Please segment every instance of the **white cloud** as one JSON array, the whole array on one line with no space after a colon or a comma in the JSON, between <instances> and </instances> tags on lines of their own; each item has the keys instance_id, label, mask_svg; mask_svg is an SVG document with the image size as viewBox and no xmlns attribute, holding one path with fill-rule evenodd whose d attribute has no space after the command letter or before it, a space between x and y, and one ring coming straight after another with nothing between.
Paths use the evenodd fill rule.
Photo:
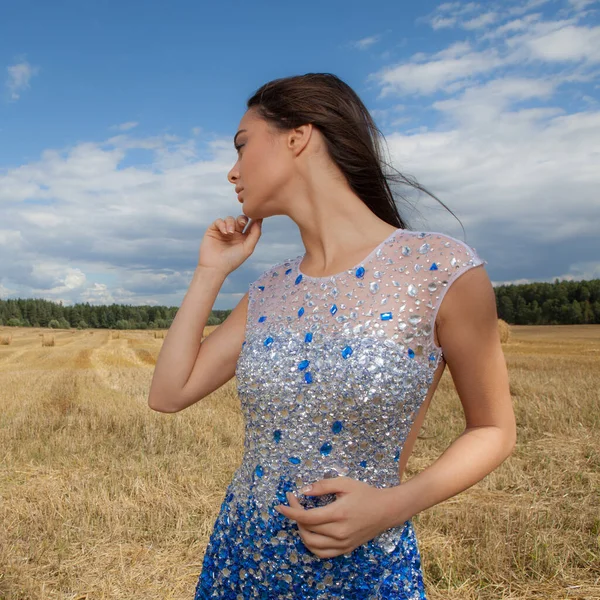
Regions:
<instances>
[{"instance_id":1,"label":"white cloud","mask_svg":"<svg viewBox=\"0 0 600 600\"><path fill-rule=\"evenodd\" d=\"M600 60L600 26L593 27L578 24L578 17L544 21L539 13L533 13L498 25L495 29L486 32L475 40L455 40L448 47L431 54L419 51L407 60L394 65L389 65L370 75L369 79L381 87L381 98L402 94L430 95L439 92L453 94L477 82L479 78L492 76L501 69L523 68L536 62L564 64L578 62L578 69L564 74L565 80L570 77L581 82L592 79L597 75L589 69ZM478 27L497 19L497 13L485 12L470 21L462 22L463 27ZM455 4L451 3L444 14L453 8Z\"/></svg>"},{"instance_id":2,"label":"white cloud","mask_svg":"<svg viewBox=\"0 0 600 600\"><path fill-rule=\"evenodd\" d=\"M546 3L537 1L518 13L494 7L499 16L483 35L464 28L466 23L483 23L487 4L446 2L434 14L441 19L453 19L458 32L471 37L454 39L436 52L418 52L404 62L388 65L368 78L381 88L380 102L371 109L373 116L399 128L385 135L395 164L400 171L411 175L455 211L466 226L468 239L487 261L496 281L538 281L599 276L600 256L596 231L600 216L598 197L600 120L597 99L597 29L573 18L544 18L542 14L527 12ZM200 135L204 128L192 127L188 139L172 135L134 136L132 121L115 126L117 134L100 143L86 142L62 149L46 149L37 160L0 172L0 255L12 258L0 263L0 295L15 297L41 296L73 302L177 305L187 290L205 228L217 217L243 212L225 175L236 160L230 140ZM241 271L263 270L283 258L301 254L300 239L290 235L293 225L281 216L281 226L266 227L263 241ZM458 224L432 200L427 229L449 231ZM228 282L221 295L230 306L247 284ZM238 271L228 278L252 279ZM144 165L139 162L140 153L148 158ZM407 214L410 210L400 202L400 210Z\"/></svg>"},{"instance_id":3,"label":"white cloud","mask_svg":"<svg viewBox=\"0 0 600 600\"><path fill-rule=\"evenodd\" d=\"M590 27L569 25L562 28L532 39L525 40L533 57L547 61L573 61L586 60L590 62L600 62L600 26Z\"/></svg>"},{"instance_id":4,"label":"white cloud","mask_svg":"<svg viewBox=\"0 0 600 600\"><path fill-rule=\"evenodd\" d=\"M64 298L71 301L116 302L177 305L189 284L203 233L213 220L226 214L241 215L242 209L226 176L236 159L229 139L206 142L202 150L204 158L199 158L198 138L183 139L170 135L137 138L127 135L119 135L101 143L84 142L71 148L45 150L38 161L0 172L0 203L2 215L0 234L0 255L14 257L0 264L0 282L5 293L22 297ZM148 150L148 165L121 167L130 151ZM266 252L264 245L256 253L246 270ZM263 257L262 261L271 264L277 260Z\"/></svg>"},{"instance_id":5,"label":"white cloud","mask_svg":"<svg viewBox=\"0 0 600 600\"><path fill-rule=\"evenodd\" d=\"M6 87L8 91L10 100L15 101L19 99L22 92L30 87L30 81L33 76L39 73L39 67L33 66L25 60L21 60L21 61L7 67L8 76L6 82Z\"/></svg>"},{"instance_id":6,"label":"white cloud","mask_svg":"<svg viewBox=\"0 0 600 600\"><path fill-rule=\"evenodd\" d=\"M440 52L434 54L426 60L422 59L422 54L413 56L410 62L385 68L369 77L381 86L381 98L395 93L424 94L431 94L454 83L460 82L473 76L488 72L503 64L503 60L495 49L490 49L479 52L471 50L469 44L464 42L460 42Z\"/></svg>"},{"instance_id":7,"label":"white cloud","mask_svg":"<svg viewBox=\"0 0 600 600\"><path fill-rule=\"evenodd\" d=\"M487 12L480 15L463 23L462 28L470 30L479 29L495 22L498 18L498 14L495 12Z\"/></svg>"},{"instance_id":8,"label":"white cloud","mask_svg":"<svg viewBox=\"0 0 600 600\"><path fill-rule=\"evenodd\" d=\"M529 0L523 3L519 2L514 6L509 6L507 9L507 13L512 16L513 15L518 15L523 14L532 10L548 4L552 0Z\"/></svg>"},{"instance_id":9,"label":"white cloud","mask_svg":"<svg viewBox=\"0 0 600 600\"><path fill-rule=\"evenodd\" d=\"M381 35L376 35L363 38L353 43L354 47L358 49L363 50L368 48L381 40Z\"/></svg>"},{"instance_id":10,"label":"white cloud","mask_svg":"<svg viewBox=\"0 0 600 600\"><path fill-rule=\"evenodd\" d=\"M432 17L431 21L431 25L434 30L438 30L441 29L454 27L457 23L457 19L453 17L444 17L439 15Z\"/></svg>"},{"instance_id":11,"label":"white cloud","mask_svg":"<svg viewBox=\"0 0 600 600\"><path fill-rule=\"evenodd\" d=\"M587 6L598 3L598 0L569 0L569 4L577 11L581 11L585 9Z\"/></svg>"},{"instance_id":12,"label":"white cloud","mask_svg":"<svg viewBox=\"0 0 600 600\"><path fill-rule=\"evenodd\" d=\"M15 291L15 290L6 287L0 283L0 299L5 299L11 296L12 296Z\"/></svg>"},{"instance_id":13,"label":"white cloud","mask_svg":"<svg viewBox=\"0 0 600 600\"><path fill-rule=\"evenodd\" d=\"M122 131L127 131L132 129L138 126L139 124L140 123L134 121L130 121L117 125L111 126L111 129L116 129Z\"/></svg>"},{"instance_id":14,"label":"white cloud","mask_svg":"<svg viewBox=\"0 0 600 600\"><path fill-rule=\"evenodd\" d=\"M380 85L380 100L405 101L408 95L432 96L430 103L420 99L413 126L421 114L435 114L436 127L417 126L385 136L399 171L410 174L449 205L463 221L474 246L491 262L500 281L597 277L600 270L600 248L596 234L600 213L597 191L600 187L600 149L600 112L595 98L598 76L599 28L579 22L579 16L545 19L541 13L506 10L494 20L497 26L474 39L455 39L439 52L414 54L409 60L385 67L369 77ZM438 213L423 226L430 230L447 230L455 226L459 238L463 232L433 200L425 199ZM467 24L461 3L447 3L439 7L432 18L453 20L457 27ZM469 14L473 25L492 19L479 6ZM528 11L544 5L546 1L526 3ZM404 214L413 215L406 205Z\"/></svg>"},{"instance_id":15,"label":"white cloud","mask_svg":"<svg viewBox=\"0 0 600 600\"><path fill-rule=\"evenodd\" d=\"M541 19L543 15L540 13L531 13L520 18L511 20L498 27L494 30L485 32L480 38L480 41L490 40L491 39L504 37L508 32L508 34L529 29L532 23Z\"/></svg>"},{"instance_id":16,"label":"white cloud","mask_svg":"<svg viewBox=\"0 0 600 600\"><path fill-rule=\"evenodd\" d=\"M93 305L109 305L117 302L114 295L111 292L106 284L94 283L81 293L81 303L89 303Z\"/></svg>"}]
</instances>

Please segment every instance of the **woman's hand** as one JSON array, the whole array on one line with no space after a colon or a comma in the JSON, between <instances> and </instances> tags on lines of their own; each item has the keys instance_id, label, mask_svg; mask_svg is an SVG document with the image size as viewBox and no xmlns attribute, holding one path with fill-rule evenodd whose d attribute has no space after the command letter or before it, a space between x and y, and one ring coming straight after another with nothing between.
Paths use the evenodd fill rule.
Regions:
<instances>
[{"instance_id":1,"label":"woman's hand","mask_svg":"<svg viewBox=\"0 0 600 600\"><path fill-rule=\"evenodd\" d=\"M391 506L392 496L389 488L376 488L364 482L342 476L315 482L305 495L318 496L329 493L336 493L336 500L325 506L307 509L302 506L295 495L288 492L286 495L291 506L281 505L275 506L276 511L297 522L301 538L308 549L321 558L328 558L348 553L393 526L394 511Z\"/></svg>"},{"instance_id":2,"label":"woman's hand","mask_svg":"<svg viewBox=\"0 0 600 600\"><path fill-rule=\"evenodd\" d=\"M244 232L248 219L245 215L240 215L236 218L229 216L217 219L210 225L205 234L200 246L198 262L198 266L217 270L228 274L238 268L252 253L261 235L263 219L254 220Z\"/></svg>"}]
</instances>

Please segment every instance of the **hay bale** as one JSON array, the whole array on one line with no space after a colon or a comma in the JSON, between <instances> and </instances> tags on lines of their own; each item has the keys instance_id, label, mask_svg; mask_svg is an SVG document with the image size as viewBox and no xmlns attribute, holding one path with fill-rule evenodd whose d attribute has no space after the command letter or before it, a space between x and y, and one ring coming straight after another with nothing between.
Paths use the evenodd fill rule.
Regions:
<instances>
[{"instance_id":1,"label":"hay bale","mask_svg":"<svg viewBox=\"0 0 600 600\"><path fill-rule=\"evenodd\" d=\"M510 335L510 327L508 323L502 319L498 319L498 331L501 343L505 343L509 341Z\"/></svg>"},{"instance_id":2,"label":"hay bale","mask_svg":"<svg viewBox=\"0 0 600 600\"><path fill-rule=\"evenodd\" d=\"M4 336L0 336L0 345L10 345L12 341L12 335L2 335Z\"/></svg>"},{"instance_id":3,"label":"hay bale","mask_svg":"<svg viewBox=\"0 0 600 600\"><path fill-rule=\"evenodd\" d=\"M42 340L42 346L44 347L55 346L55 339L53 335L43 335Z\"/></svg>"}]
</instances>

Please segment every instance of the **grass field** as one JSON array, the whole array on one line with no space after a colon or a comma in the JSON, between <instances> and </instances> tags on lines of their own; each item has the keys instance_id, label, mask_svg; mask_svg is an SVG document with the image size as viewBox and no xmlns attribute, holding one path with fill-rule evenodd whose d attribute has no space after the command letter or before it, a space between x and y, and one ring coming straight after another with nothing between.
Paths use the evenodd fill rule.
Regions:
<instances>
[{"instance_id":1,"label":"grass field","mask_svg":"<svg viewBox=\"0 0 600 600\"><path fill-rule=\"evenodd\" d=\"M147 397L154 363L162 342L150 331L63 330L0 328L0 600L70 599L68 600L192 599L205 548L225 490L242 456L243 426L234 379L204 401L176 414L159 414L147 408ZM600 326L513 327L505 349L518 427L518 445L503 465L472 488L414 517L429 599L600 599ZM450 374L446 369L407 468L406 480L431 463L463 429L463 417ZM42 346L43 334L54 337L54 346Z\"/></svg>"}]
</instances>

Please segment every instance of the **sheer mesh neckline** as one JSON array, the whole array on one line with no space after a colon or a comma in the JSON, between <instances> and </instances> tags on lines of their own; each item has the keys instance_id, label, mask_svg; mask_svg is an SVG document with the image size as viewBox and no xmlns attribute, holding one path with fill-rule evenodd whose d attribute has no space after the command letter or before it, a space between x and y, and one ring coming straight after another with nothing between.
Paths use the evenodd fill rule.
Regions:
<instances>
[{"instance_id":1,"label":"sheer mesh neckline","mask_svg":"<svg viewBox=\"0 0 600 600\"><path fill-rule=\"evenodd\" d=\"M399 228L394 231L374 248L368 255L355 265L343 271L325 276L316 277L305 274L300 268L300 264L307 254L304 254L297 257L296 262L296 276L301 275L303 279L315 281L321 281L330 279L333 277L339 277L347 274L351 271L354 271L364 264L375 255L376 252L392 239L400 232L405 231L404 229Z\"/></svg>"}]
</instances>

